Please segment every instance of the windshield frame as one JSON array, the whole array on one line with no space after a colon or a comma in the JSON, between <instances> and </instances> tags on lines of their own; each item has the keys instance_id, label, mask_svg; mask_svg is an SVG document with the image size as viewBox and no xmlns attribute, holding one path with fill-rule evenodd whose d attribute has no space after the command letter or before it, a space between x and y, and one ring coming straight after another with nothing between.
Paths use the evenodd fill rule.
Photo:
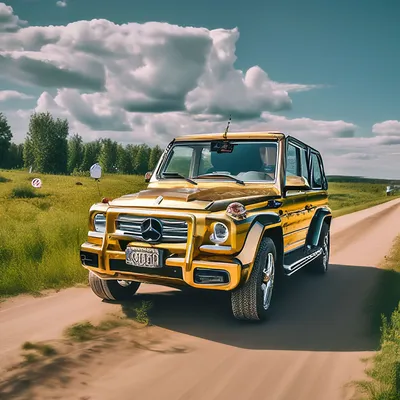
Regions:
<instances>
[{"instance_id":1,"label":"windshield frame","mask_svg":"<svg viewBox=\"0 0 400 400\"><path fill-rule=\"evenodd\" d=\"M273 180L242 180L247 184L275 185L278 183L279 175L279 168L281 160L281 155L279 143L278 139L265 138L267 139L249 139L244 139L227 140L231 143L236 145L252 143L257 144L265 144L263 143L273 144L276 148L275 172ZM177 147L194 147L199 146L204 148L211 147L211 140L187 141L181 140L179 141L175 141L172 146L167 150L169 151L158 166L154 175L152 181L159 181L166 182L164 181L182 180L178 178L164 178L162 175L169 163L172 155L172 150ZM214 179L211 177L206 179L202 178L197 179L189 174L188 178L193 179L196 183L219 182L225 182L234 183L234 181L228 178L225 179L220 176Z\"/></svg>"}]
</instances>

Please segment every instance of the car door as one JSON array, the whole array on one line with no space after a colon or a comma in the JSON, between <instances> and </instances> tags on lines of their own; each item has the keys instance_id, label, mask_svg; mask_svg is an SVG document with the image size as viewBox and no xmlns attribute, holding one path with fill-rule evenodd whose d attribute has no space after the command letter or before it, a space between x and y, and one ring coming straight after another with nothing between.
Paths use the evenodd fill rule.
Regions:
<instances>
[{"instance_id":1,"label":"car door","mask_svg":"<svg viewBox=\"0 0 400 400\"><path fill-rule=\"evenodd\" d=\"M291 190L287 192L285 201L284 212L281 218L283 224L285 252L297 249L305 244L310 218L309 213L306 207L307 203L307 191L303 190ZM307 159L307 149L299 143L288 140L286 154L286 176L292 175L303 176L308 180L309 171Z\"/></svg>"}]
</instances>

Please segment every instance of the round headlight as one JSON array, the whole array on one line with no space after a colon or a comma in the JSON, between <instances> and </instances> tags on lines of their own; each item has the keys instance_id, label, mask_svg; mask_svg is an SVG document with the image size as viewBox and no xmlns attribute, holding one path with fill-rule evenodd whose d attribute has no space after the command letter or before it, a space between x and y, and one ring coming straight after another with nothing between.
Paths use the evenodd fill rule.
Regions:
<instances>
[{"instance_id":1,"label":"round headlight","mask_svg":"<svg viewBox=\"0 0 400 400\"><path fill-rule=\"evenodd\" d=\"M229 232L228 228L224 223L218 222L216 223L215 223L213 228L213 232L210 237L210 239L213 243L218 244L224 243L228 238L229 236Z\"/></svg>"},{"instance_id":2,"label":"round headlight","mask_svg":"<svg viewBox=\"0 0 400 400\"><path fill-rule=\"evenodd\" d=\"M96 214L94 218L94 227L96 232L100 232L103 233L105 232L106 222L106 218L104 214Z\"/></svg>"}]
</instances>

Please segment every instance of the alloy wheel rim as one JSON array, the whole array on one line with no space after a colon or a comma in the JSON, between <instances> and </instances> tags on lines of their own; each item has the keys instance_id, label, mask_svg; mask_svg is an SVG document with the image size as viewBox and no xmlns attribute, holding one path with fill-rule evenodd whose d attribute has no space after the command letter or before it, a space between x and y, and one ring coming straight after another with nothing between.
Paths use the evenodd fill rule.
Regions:
<instances>
[{"instance_id":1,"label":"alloy wheel rim","mask_svg":"<svg viewBox=\"0 0 400 400\"><path fill-rule=\"evenodd\" d=\"M266 265L263 270L263 277L261 286L263 298L263 307L266 311L270 306L273 288L274 282L275 271L275 267L274 258L272 253L268 253Z\"/></svg>"},{"instance_id":2,"label":"alloy wheel rim","mask_svg":"<svg viewBox=\"0 0 400 400\"><path fill-rule=\"evenodd\" d=\"M328 234L326 234L324 238L323 247L322 245L323 255L323 264L324 270L326 270L328 266L328 260L329 252L328 245L329 241Z\"/></svg>"}]
</instances>

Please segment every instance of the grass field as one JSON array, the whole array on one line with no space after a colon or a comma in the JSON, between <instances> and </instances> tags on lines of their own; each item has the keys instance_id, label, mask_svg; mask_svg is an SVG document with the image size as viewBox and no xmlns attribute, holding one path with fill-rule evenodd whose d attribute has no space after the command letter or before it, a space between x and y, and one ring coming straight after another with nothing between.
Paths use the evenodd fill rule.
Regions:
<instances>
[{"instance_id":1,"label":"grass field","mask_svg":"<svg viewBox=\"0 0 400 400\"><path fill-rule=\"evenodd\" d=\"M329 204L333 211L333 216L336 217L377 205L387 201L393 200L394 196L386 196L386 184L367 183L359 182L348 182L344 183L336 182L329 182Z\"/></svg>"},{"instance_id":2,"label":"grass field","mask_svg":"<svg viewBox=\"0 0 400 400\"><path fill-rule=\"evenodd\" d=\"M0 259L2 272L0 276L0 296L8 296L23 293L39 293L42 289L62 288L87 281L87 271L80 266L79 247L86 239L88 211L92 204L99 201L101 197L94 181L86 177L43 175L32 175L22 171L3 171L0 174ZM351 212L393 199L393 197L386 197L385 184L357 183L335 183L330 184L330 204L336 216ZM101 196L116 197L124 194L136 192L146 187L143 176L106 175L101 179L100 186ZM39 189L30 189L30 182L35 176L42 179L43 187ZM84 185L75 185L79 181ZM32 198L32 193L37 195Z\"/></svg>"},{"instance_id":3,"label":"grass field","mask_svg":"<svg viewBox=\"0 0 400 400\"><path fill-rule=\"evenodd\" d=\"M367 379L357 382L357 386L361 389L366 400L396 400L400 399L400 290L400 235L396 240L390 253L380 267L386 270L377 284L374 292L371 296L372 312L372 326L374 333L380 335L380 341L381 345L379 351L373 356L371 365L367 370Z\"/></svg>"},{"instance_id":4,"label":"grass field","mask_svg":"<svg viewBox=\"0 0 400 400\"><path fill-rule=\"evenodd\" d=\"M0 256L2 274L0 276L0 295L5 296L28 292L36 293L46 289L66 287L87 281L87 272L80 266L79 247L87 238L88 211L91 205L101 199L95 182L91 178L47 175L31 175L26 172L12 172L0 171L1 176L11 181L0 183ZM114 197L145 188L144 177L132 176L104 176L99 185L102 196ZM41 197L27 198L13 198L13 194L30 196L30 183L34 176L42 179L43 187L34 191ZM75 185L79 181L84 185Z\"/></svg>"}]
</instances>

